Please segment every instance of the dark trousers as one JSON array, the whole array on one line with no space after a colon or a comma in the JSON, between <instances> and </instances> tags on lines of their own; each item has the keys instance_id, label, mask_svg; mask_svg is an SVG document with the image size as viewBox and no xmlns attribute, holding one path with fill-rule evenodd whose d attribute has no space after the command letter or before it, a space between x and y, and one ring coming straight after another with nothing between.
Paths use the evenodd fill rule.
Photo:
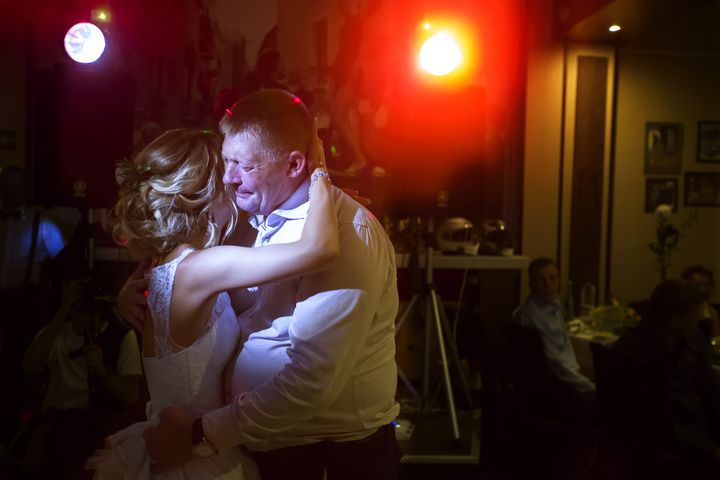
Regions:
<instances>
[{"instance_id":1,"label":"dark trousers","mask_svg":"<svg viewBox=\"0 0 720 480\"><path fill-rule=\"evenodd\" d=\"M393 425L386 425L368 437L359 441L341 442L325 441L304 446L288 447L266 452L249 452L256 462L262 480L322 480L325 471L327 480L396 480L398 476L398 468L402 453L396 440Z\"/></svg>"}]
</instances>

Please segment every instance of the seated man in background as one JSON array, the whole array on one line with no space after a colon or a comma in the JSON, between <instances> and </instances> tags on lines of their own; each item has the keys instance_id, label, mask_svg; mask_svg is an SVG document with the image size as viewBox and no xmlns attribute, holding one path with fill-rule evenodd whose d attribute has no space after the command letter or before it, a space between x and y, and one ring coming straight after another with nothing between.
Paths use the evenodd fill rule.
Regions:
<instances>
[{"instance_id":1,"label":"seated man in background","mask_svg":"<svg viewBox=\"0 0 720 480\"><path fill-rule=\"evenodd\" d=\"M701 324L701 328L712 337L716 337L720 336L720 320L717 309L709 302L712 289L714 286L714 280L712 271L700 265L696 265L686 268L682 273L682 279L699 288L705 296L704 308L704 318Z\"/></svg>"},{"instance_id":2,"label":"seated man in background","mask_svg":"<svg viewBox=\"0 0 720 480\"><path fill-rule=\"evenodd\" d=\"M81 471L87 457L94 449L103 447L105 436L134 419L124 419L124 409L137 401L140 390L142 373L138 344L135 332L119 324L109 300L101 297L101 291L91 278L71 280L65 288L61 306L47 325L41 329L25 353L22 364L24 374L38 376L46 370L49 375L47 389L43 397L40 412L21 432L17 438L15 455L24 457L22 463L24 478L64 478L72 472Z\"/></svg>"},{"instance_id":3,"label":"seated man in background","mask_svg":"<svg viewBox=\"0 0 720 480\"><path fill-rule=\"evenodd\" d=\"M571 342L566 324L566 314L559 299L559 275L557 266L551 259L541 257L532 261L528 268L530 295L524 304L517 308L513 314L513 324L532 329L540 333L549 370L564 391L560 394L564 397L592 397L595 391L595 384L581 373Z\"/></svg>"},{"instance_id":4,"label":"seated man in background","mask_svg":"<svg viewBox=\"0 0 720 480\"><path fill-rule=\"evenodd\" d=\"M539 436L532 436L527 448L537 453L529 454L528 462L534 465L532 475L542 472L549 478L578 478L588 467L592 460L595 425L595 384L580 372L566 324L566 314L559 299L559 277L557 265L549 258L538 258L531 262L528 270L529 276L530 296L513 314L512 324L508 330L514 369L519 369L538 379L528 378L528 374L519 374L515 380L520 382L514 390L524 397L518 401L532 417L540 410L540 424L552 425L558 420L557 428L546 431L541 430ZM548 442L547 448L543 448L538 442ZM529 338L536 338L531 344L526 343ZM544 355L545 365L538 368L543 359ZM524 352L523 347L532 347ZM517 412L521 417L526 412Z\"/></svg>"},{"instance_id":5,"label":"seated man in background","mask_svg":"<svg viewBox=\"0 0 720 480\"><path fill-rule=\"evenodd\" d=\"M617 394L622 397L617 403L618 409L624 411L628 420L622 425L624 441L638 443L645 450L653 450L662 453L674 450L687 468L708 472L720 467L720 379L710 363L709 345L698 328L698 323L704 316L705 293L684 280L670 279L662 282L654 289L650 301L650 315L641 326L628 332L617 341L612 350L618 361L616 371L612 372L613 381L621 385Z\"/></svg>"}]
</instances>

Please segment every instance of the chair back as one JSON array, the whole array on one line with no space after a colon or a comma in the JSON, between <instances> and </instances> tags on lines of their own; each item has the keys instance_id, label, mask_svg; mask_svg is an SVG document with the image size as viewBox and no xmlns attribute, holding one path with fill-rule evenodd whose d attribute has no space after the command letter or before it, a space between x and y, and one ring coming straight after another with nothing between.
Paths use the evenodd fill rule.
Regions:
<instances>
[{"instance_id":1,"label":"chair back","mask_svg":"<svg viewBox=\"0 0 720 480\"><path fill-rule=\"evenodd\" d=\"M557 408L553 393L553 377L548 367L540 332L531 328L511 324L506 327L507 348L506 375L512 390L512 400L516 414L528 420L543 421L557 418Z\"/></svg>"}]
</instances>

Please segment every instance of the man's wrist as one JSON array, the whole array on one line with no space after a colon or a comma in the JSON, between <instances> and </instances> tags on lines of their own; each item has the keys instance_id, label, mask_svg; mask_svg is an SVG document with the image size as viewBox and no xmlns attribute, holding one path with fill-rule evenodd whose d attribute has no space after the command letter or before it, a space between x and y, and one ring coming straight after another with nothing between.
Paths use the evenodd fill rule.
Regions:
<instances>
[{"instance_id":1,"label":"man's wrist","mask_svg":"<svg viewBox=\"0 0 720 480\"><path fill-rule=\"evenodd\" d=\"M191 441L193 446L192 451L193 455L204 458L214 455L219 453L217 449L207 438L204 433L202 417L198 417L193 421L191 433Z\"/></svg>"}]
</instances>

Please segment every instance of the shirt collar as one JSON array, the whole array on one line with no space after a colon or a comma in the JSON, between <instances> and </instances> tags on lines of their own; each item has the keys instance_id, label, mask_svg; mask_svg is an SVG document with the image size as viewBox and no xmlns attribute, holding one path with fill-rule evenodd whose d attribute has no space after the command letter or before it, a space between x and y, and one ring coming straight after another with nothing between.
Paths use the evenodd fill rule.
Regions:
<instances>
[{"instance_id":1,"label":"shirt collar","mask_svg":"<svg viewBox=\"0 0 720 480\"><path fill-rule=\"evenodd\" d=\"M560 299L555 299L552 303L548 304L541 302L535 299L531 294L528 299L528 304L534 308L542 312L547 313L553 313L561 308Z\"/></svg>"},{"instance_id":2,"label":"shirt collar","mask_svg":"<svg viewBox=\"0 0 720 480\"><path fill-rule=\"evenodd\" d=\"M307 215L309 204L309 194L310 178L308 177L290 196L290 197L268 216L260 215L250 216L248 220L251 225L256 229L272 227L276 227L283 224L287 220L295 220L304 219Z\"/></svg>"}]
</instances>

